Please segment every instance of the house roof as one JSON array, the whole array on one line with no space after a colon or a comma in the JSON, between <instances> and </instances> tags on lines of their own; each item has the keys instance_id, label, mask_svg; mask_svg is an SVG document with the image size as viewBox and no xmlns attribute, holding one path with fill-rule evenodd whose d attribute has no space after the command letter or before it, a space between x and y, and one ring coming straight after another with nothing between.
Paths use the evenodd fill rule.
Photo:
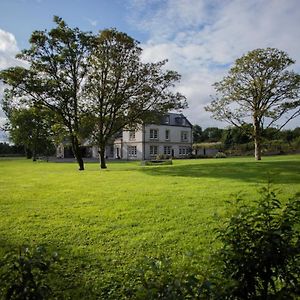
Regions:
<instances>
[{"instance_id":1,"label":"house roof","mask_svg":"<svg viewBox=\"0 0 300 300\"><path fill-rule=\"evenodd\" d=\"M192 127L192 125L188 120L183 114L175 113L167 113L161 120L160 125L166 125L184 127Z\"/></svg>"}]
</instances>

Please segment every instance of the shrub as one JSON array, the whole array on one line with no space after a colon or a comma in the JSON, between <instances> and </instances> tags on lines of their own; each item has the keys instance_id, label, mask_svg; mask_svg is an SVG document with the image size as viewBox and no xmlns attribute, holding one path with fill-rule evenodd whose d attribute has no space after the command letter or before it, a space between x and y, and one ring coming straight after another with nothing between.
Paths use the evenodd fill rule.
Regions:
<instances>
[{"instance_id":1,"label":"shrub","mask_svg":"<svg viewBox=\"0 0 300 300\"><path fill-rule=\"evenodd\" d=\"M256 206L244 205L241 201L237 201L236 206L236 211L228 221L223 229L219 229L219 238L223 244L219 254L222 266L221 273L227 287L224 298L235 299L293 299L300 294L300 235L299 231L300 217L300 199L291 199L284 205L278 200L274 192L268 187L262 190L260 200L256 202Z\"/></svg>"},{"instance_id":2,"label":"shrub","mask_svg":"<svg viewBox=\"0 0 300 300\"><path fill-rule=\"evenodd\" d=\"M169 155L163 154L159 154L156 156L156 160L166 160L171 159L171 156Z\"/></svg>"},{"instance_id":3,"label":"shrub","mask_svg":"<svg viewBox=\"0 0 300 300\"><path fill-rule=\"evenodd\" d=\"M149 300L160 299L208 299L208 295L210 295L210 285L200 276L195 271L187 270L175 270L171 260L167 258L152 258L147 258L139 264L139 268L130 276L135 278L134 288L127 286L126 298L133 299ZM127 280L128 283L131 280Z\"/></svg>"},{"instance_id":4,"label":"shrub","mask_svg":"<svg viewBox=\"0 0 300 300\"><path fill-rule=\"evenodd\" d=\"M18 254L10 252L1 260L0 267L0 282L1 280L0 293L1 299L48 299L52 293L49 283L48 275L52 264L56 261L57 256L55 253L51 258L47 255L44 248L38 247L33 250L27 247L22 247Z\"/></svg>"},{"instance_id":5,"label":"shrub","mask_svg":"<svg viewBox=\"0 0 300 300\"><path fill-rule=\"evenodd\" d=\"M225 153L221 152L218 152L215 156L215 158L226 158L227 157Z\"/></svg>"},{"instance_id":6,"label":"shrub","mask_svg":"<svg viewBox=\"0 0 300 300\"><path fill-rule=\"evenodd\" d=\"M146 161L142 161L141 164L147 166L162 165L172 165L173 163L171 159L167 159L169 160L160 160Z\"/></svg>"}]
</instances>

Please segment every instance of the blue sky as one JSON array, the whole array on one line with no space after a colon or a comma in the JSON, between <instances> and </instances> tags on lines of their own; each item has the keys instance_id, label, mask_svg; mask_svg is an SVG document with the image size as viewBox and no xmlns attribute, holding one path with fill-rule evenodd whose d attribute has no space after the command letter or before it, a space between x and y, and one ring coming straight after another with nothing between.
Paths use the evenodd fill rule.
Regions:
<instances>
[{"instance_id":1,"label":"blue sky","mask_svg":"<svg viewBox=\"0 0 300 300\"><path fill-rule=\"evenodd\" d=\"M28 38L33 30L49 28L53 27L53 16L57 15L61 17L72 27L78 27L84 31L91 31L96 32L104 28L115 27L121 31L125 31L137 39L144 38L142 33L134 26L130 25L131 6L130 2L119 0L64 0L0 0L0 28L8 32L13 33L21 49L28 46Z\"/></svg>"},{"instance_id":2,"label":"blue sky","mask_svg":"<svg viewBox=\"0 0 300 300\"><path fill-rule=\"evenodd\" d=\"M275 47L285 51L296 61L293 69L300 73L300 0L96 0L0 0L0 70L19 63L13 58L15 54L22 49L28 47L28 40L32 31L37 30L50 29L53 25L53 14L61 17L72 27L78 27L82 30L96 32L105 28L114 27L140 41L143 49L143 61L156 61L167 58L169 61L167 67L176 70L182 75L182 79L177 89L187 97L189 107L184 112L193 124L198 124L203 127L214 126L226 126L226 123L217 122L211 119L209 114L204 111L204 106L209 103L214 92L212 84L222 78L235 60L247 52L256 48ZM299 126L299 120L295 120L289 127ZM0 111L0 122L3 122L3 113Z\"/></svg>"}]
</instances>

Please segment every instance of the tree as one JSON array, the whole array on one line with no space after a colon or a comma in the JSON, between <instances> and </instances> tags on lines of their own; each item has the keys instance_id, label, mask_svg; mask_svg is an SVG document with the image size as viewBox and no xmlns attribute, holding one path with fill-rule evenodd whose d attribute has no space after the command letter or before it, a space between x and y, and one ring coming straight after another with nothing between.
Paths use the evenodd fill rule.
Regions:
<instances>
[{"instance_id":1,"label":"tree","mask_svg":"<svg viewBox=\"0 0 300 300\"><path fill-rule=\"evenodd\" d=\"M210 105L204 109L212 113L213 118L226 121L240 128L252 118L253 129L252 135L255 145L255 156L256 160L261 160L261 136L263 129L276 124L280 129L292 119L300 115L300 102L299 98L300 84L300 75L288 69L294 62L286 53L274 48L269 48L265 49L258 49L251 51L237 60L227 76L220 81L214 84L217 95ZM287 118L282 122L283 117Z\"/></svg>"},{"instance_id":2,"label":"tree","mask_svg":"<svg viewBox=\"0 0 300 300\"><path fill-rule=\"evenodd\" d=\"M207 127L203 132L203 137L205 141L210 142L216 142L220 141L222 137L223 129L222 129L215 127Z\"/></svg>"},{"instance_id":3,"label":"tree","mask_svg":"<svg viewBox=\"0 0 300 300\"><path fill-rule=\"evenodd\" d=\"M193 143L199 143L203 141L203 132L201 126L197 125L196 123L194 126L193 124Z\"/></svg>"},{"instance_id":4,"label":"tree","mask_svg":"<svg viewBox=\"0 0 300 300\"><path fill-rule=\"evenodd\" d=\"M178 93L174 93L171 89L176 81L180 80L180 75L176 72L162 69L165 65L166 61L162 61L157 63L143 63L140 58L142 51L138 46L138 42L124 33L116 31L115 29L103 30L96 38L91 56L89 60L89 73L85 90L87 99L89 99L89 106L90 119L95 125L93 129L93 137L99 148L101 164L101 168L106 168L105 157L105 147L110 139L124 128L132 128L144 122L157 113L161 115L172 109L184 108L187 104L184 96Z\"/></svg>"},{"instance_id":5,"label":"tree","mask_svg":"<svg viewBox=\"0 0 300 300\"><path fill-rule=\"evenodd\" d=\"M243 128L237 127L230 127L226 129L223 130L222 138L222 142L223 142L225 148L228 149L234 146L234 145L238 145L248 143L251 141L251 135L248 133L251 132L252 128L251 124L245 124L241 127Z\"/></svg>"},{"instance_id":6,"label":"tree","mask_svg":"<svg viewBox=\"0 0 300 300\"><path fill-rule=\"evenodd\" d=\"M84 170L84 164L80 148L80 129L85 105L82 96L82 90L83 82L86 78L87 64L87 57L90 51L90 45L91 35L82 32L77 28L71 29L60 17L54 17L54 22L58 25L49 31L34 31L31 36L30 41L31 47L27 50L23 50L17 57L27 62L29 66L28 68L18 67L11 68L0 72L0 79L10 86L10 91L11 99L16 98L21 99L30 105L34 104L38 104L51 110L57 115L57 119L61 120L62 124L67 128L73 151L79 165L79 170Z\"/></svg>"},{"instance_id":7,"label":"tree","mask_svg":"<svg viewBox=\"0 0 300 300\"><path fill-rule=\"evenodd\" d=\"M13 109L8 116L9 120L8 129L10 134L10 138L14 143L15 145L20 146L20 145L24 146L25 152L28 158L32 157L33 161L36 161L37 155L40 154L48 155L55 150L52 140L50 118L47 111L36 107L27 108Z\"/></svg>"}]
</instances>

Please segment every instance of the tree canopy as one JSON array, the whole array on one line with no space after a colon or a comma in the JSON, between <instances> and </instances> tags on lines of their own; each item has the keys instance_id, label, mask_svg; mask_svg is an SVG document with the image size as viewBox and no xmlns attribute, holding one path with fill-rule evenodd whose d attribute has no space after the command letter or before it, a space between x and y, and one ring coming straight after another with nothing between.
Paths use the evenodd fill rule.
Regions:
<instances>
[{"instance_id":1,"label":"tree canopy","mask_svg":"<svg viewBox=\"0 0 300 300\"><path fill-rule=\"evenodd\" d=\"M28 68L16 67L0 71L0 80L10 86L9 94L11 100L15 99L30 106L35 105L45 107L55 113L57 121L67 130L74 154L79 165L79 170L84 170L84 165L80 148L81 143L92 135L94 141L100 149L102 167L105 168L105 145L118 131L127 126L136 126L155 113L163 114L169 110L186 107L186 101L184 96L171 90L180 78L178 72L164 70L166 61L154 63L143 63L140 58L142 51L137 42L126 34L113 29L103 30L98 36L83 32L77 28L70 28L60 17L53 17L57 26L49 31L33 31L30 40L30 48L21 52L17 57L27 62Z\"/></svg>"},{"instance_id":2,"label":"tree canopy","mask_svg":"<svg viewBox=\"0 0 300 300\"><path fill-rule=\"evenodd\" d=\"M286 53L274 48L268 48L266 49L257 49L249 52L245 55L235 61L235 63L228 73L221 81L214 84L216 95L211 104L206 107L206 110L211 112L213 117L218 120L226 121L236 126L241 127L247 122L252 121L253 127L252 136L255 143L255 158L261 160L261 133L264 128L277 125L280 129L290 121L290 120L300 115L300 75L288 69L295 62Z\"/></svg>"},{"instance_id":3,"label":"tree canopy","mask_svg":"<svg viewBox=\"0 0 300 300\"><path fill-rule=\"evenodd\" d=\"M53 17L57 26L49 31L34 31L31 36L30 40L30 48L21 52L17 57L28 63L28 68L18 67L11 68L0 72L0 79L11 87L11 93L12 97L17 97L29 105L37 104L46 107L55 113L63 125L67 128L74 154L78 162L80 171L84 169L84 166L80 150L79 129L81 125L81 119L84 114L84 103L82 97L82 88L87 69L87 56L89 56L91 35L83 32L76 28L70 28L60 17Z\"/></svg>"},{"instance_id":4,"label":"tree canopy","mask_svg":"<svg viewBox=\"0 0 300 300\"><path fill-rule=\"evenodd\" d=\"M157 114L161 115L172 109L178 109L186 107L185 97L178 93L174 93L171 89L176 81L180 80L180 75L176 72L162 69L165 65L166 61L162 61L157 63L143 63L140 58L142 51L137 42L126 34L112 29L101 31L95 40L95 45L89 59L89 73L86 86L86 98L89 99L89 113L94 119L93 137L96 143L99 147L101 159L101 168L105 168L105 147L108 141L121 130L125 128L131 128L141 124L151 116Z\"/></svg>"}]
</instances>

